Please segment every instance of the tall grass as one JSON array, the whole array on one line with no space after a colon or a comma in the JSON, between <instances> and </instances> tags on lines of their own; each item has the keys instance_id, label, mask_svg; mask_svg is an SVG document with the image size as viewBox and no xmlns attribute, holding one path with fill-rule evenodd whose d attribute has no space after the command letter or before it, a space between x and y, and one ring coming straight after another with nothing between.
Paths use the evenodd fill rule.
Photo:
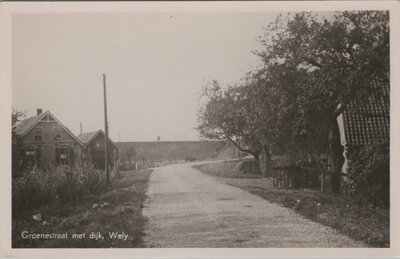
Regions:
<instances>
[{"instance_id":1,"label":"tall grass","mask_svg":"<svg viewBox=\"0 0 400 259\"><path fill-rule=\"evenodd\" d=\"M34 167L28 170L24 170L18 178L13 178L12 187L13 211L38 208L45 205L64 204L69 204L78 202L81 200L97 194L102 190L106 188L106 176L104 171L98 170L90 163L86 162L81 162L72 167L68 166L61 166L45 170Z\"/></svg>"}]
</instances>

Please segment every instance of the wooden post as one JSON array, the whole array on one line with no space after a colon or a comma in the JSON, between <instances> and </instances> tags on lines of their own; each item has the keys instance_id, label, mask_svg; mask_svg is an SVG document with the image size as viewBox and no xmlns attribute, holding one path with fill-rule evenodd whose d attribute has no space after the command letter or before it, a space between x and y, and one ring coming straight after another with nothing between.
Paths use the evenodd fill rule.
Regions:
<instances>
[{"instance_id":1,"label":"wooden post","mask_svg":"<svg viewBox=\"0 0 400 259\"><path fill-rule=\"evenodd\" d=\"M325 192L324 191L324 171L322 171L321 174L321 193Z\"/></svg>"},{"instance_id":2,"label":"wooden post","mask_svg":"<svg viewBox=\"0 0 400 259\"><path fill-rule=\"evenodd\" d=\"M107 111L107 107L106 88L106 76L103 72L103 81L104 99L104 110L105 128L105 138L104 142L105 154L105 166L107 185L109 182L109 177L108 158L108 130Z\"/></svg>"}]
</instances>

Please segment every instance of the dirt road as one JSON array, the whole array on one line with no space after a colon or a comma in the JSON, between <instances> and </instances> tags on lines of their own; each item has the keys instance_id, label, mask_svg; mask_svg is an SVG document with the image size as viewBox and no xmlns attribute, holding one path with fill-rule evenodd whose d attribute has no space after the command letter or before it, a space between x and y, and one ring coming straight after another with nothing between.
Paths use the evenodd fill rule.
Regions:
<instances>
[{"instance_id":1,"label":"dirt road","mask_svg":"<svg viewBox=\"0 0 400 259\"><path fill-rule=\"evenodd\" d=\"M299 216L290 210L268 202L259 197L237 188L220 182L214 177L206 175L191 167L194 163L167 166L155 169L151 176L147 193L148 198L145 203L144 214L149 220L146 229L145 246L150 247L277 247L360 247L364 245L340 234L333 229L319 224Z\"/></svg>"}]
</instances>

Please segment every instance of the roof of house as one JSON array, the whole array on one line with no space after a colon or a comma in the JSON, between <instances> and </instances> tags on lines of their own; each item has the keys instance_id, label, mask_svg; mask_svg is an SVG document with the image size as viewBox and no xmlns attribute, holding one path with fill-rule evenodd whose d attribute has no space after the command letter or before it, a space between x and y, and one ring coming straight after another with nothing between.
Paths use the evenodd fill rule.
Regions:
<instances>
[{"instance_id":1,"label":"roof of house","mask_svg":"<svg viewBox=\"0 0 400 259\"><path fill-rule=\"evenodd\" d=\"M362 105L358 105L354 103L350 105L348 110L343 113L344 127L347 145L358 146L380 142L389 142L390 136L390 108L389 87L387 86L383 88L383 94L379 96L371 96L366 104Z\"/></svg>"},{"instance_id":2,"label":"roof of house","mask_svg":"<svg viewBox=\"0 0 400 259\"><path fill-rule=\"evenodd\" d=\"M26 118L27 119L22 120L19 124L14 127L14 131L16 135L20 136L21 135L25 135L30 129L46 115L46 113L42 113L42 114Z\"/></svg>"},{"instance_id":3,"label":"roof of house","mask_svg":"<svg viewBox=\"0 0 400 259\"><path fill-rule=\"evenodd\" d=\"M100 131L92 131L94 132L90 132L80 133L82 134L78 135L78 138L82 143L86 144L90 142L91 142L92 138L93 140L94 138L99 132Z\"/></svg>"},{"instance_id":4,"label":"roof of house","mask_svg":"<svg viewBox=\"0 0 400 259\"><path fill-rule=\"evenodd\" d=\"M67 133L69 133L81 146L82 144L77 137L54 116L49 110L45 112L38 115L27 118L23 120L17 125L13 127L13 130L17 136L22 137L26 135L30 130L34 128L37 123L43 119L46 115L50 115Z\"/></svg>"},{"instance_id":5,"label":"roof of house","mask_svg":"<svg viewBox=\"0 0 400 259\"><path fill-rule=\"evenodd\" d=\"M100 134L101 134L105 135L103 131L101 130L97 130L97 131L81 133L78 137L78 138L84 145L88 145L89 144ZM114 147L114 148L118 149L114 142L109 138L108 138L111 143Z\"/></svg>"}]
</instances>

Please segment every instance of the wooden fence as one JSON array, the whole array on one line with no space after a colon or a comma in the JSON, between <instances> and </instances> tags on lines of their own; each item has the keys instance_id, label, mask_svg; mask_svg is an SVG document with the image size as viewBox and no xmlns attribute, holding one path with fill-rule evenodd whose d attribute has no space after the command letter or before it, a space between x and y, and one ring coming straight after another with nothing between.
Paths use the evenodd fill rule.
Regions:
<instances>
[{"instance_id":1,"label":"wooden fence","mask_svg":"<svg viewBox=\"0 0 400 259\"><path fill-rule=\"evenodd\" d=\"M306 188L320 186L320 191L324 192L325 187L324 184L325 180L325 176L333 174L331 172L325 169L300 166L285 166L283 167L273 167L273 187L281 189L296 188Z\"/></svg>"}]
</instances>

